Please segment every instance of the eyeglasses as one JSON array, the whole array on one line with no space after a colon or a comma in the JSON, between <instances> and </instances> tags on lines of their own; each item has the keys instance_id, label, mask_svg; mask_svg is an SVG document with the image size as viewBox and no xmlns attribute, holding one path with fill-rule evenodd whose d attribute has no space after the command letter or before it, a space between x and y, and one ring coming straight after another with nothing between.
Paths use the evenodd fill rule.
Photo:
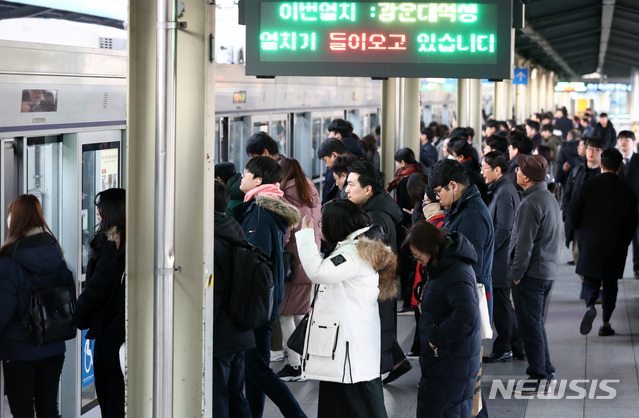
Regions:
<instances>
[{"instance_id":1,"label":"eyeglasses","mask_svg":"<svg viewBox=\"0 0 639 418\"><path fill-rule=\"evenodd\" d=\"M488 166L484 167L483 165L480 169L482 172L485 171L492 170L492 167Z\"/></svg>"},{"instance_id":2,"label":"eyeglasses","mask_svg":"<svg viewBox=\"0 0 639 418\"><path fill-rule=\"evenodd\" d=\"M588 151L593 151L595 152L602 151L602 148L590 146L587 146L586 149Z\"/></svg>"},{"instance_id":3,"label":"eyeglasses","mask_svg":"<svg viewBox=\"0 0 639 418\"><path fill-rule=\"evenodd\" d=\"M440 193L443 187L441 186L439 186L434 189L433 188L434 193L438 196L440 196Z\"/></svg>"}]
</instances>

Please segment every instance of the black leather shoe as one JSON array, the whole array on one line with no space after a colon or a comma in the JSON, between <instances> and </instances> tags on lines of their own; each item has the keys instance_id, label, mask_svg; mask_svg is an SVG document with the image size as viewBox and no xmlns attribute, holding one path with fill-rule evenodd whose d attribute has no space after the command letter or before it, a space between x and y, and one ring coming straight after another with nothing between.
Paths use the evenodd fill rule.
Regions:
<instances>
[{"instance_id":1,"label":"black leather shoe","mask_svg":"<svg viewBox=\"0 0 639 418\"><path fill-rule=\"evenodd\" d=\"M635 279L639 279L639 270L635 270L637 271L634 271L634 277Z\"/></svg>"},{"instance_id":2,"label":"black leather shoe","mask_svg":"<svg viewBox=\"0 0 639 418\"><path fill-rule=\"evenodd\" d=\"M518 360L525 360L526 358L525 352L523 349L520 351L514 351L513 349L513 359Z\"/></svg>"},{"instance_id":3,"label":"black leather shoe","mask_svg":"<svg viewBox=\"0 0 639 418\"><path fill-rule=\"evenodd\" d=\"M387 384L392 382L400 377L412 369L412 365L406 358L399 366L391 371L385 379L382 380L383 384Z\"/></svg>"},{"instance_id":4,"label":"black leather shoe","mask_svg":"<svg viewBox=\"0 0 639 418\"><path fill-rule=\"evenodd\" d=\"M513 354L511 350L507 352L501 353L492 353L488 356L484 356L482 359L484 363L491 363L504 362L513 358Z\"/></svg>"},{"instance_id":5,"label":"black leather shoe","mask_svg":"<svg viewBox=\"0 0 639 418\"><path fill-rule=\"evenodd\" d=\"M583 335L587 335L591 331L593 322L596 316L596 310L594 306L591 306L586 309L580 325L580 333Z\"/></svg>"},{"instance_id":6,"label":"black leather shoe","mask_svg":"<svg viewBox=\"0 0 639 418\"><path fill-rule=\"evenodd\" d=\"M611 336L615 334L614 328L613 330L610 325L602 325L599 330L598 335L601 336Z\"/></svg>"},{"instance_id":7,"label":"black leather shoe","mask_svg":"<svg viewBox=\"0 0 639 418\"><path fill-rule=\"evenodd\" d=\"M401 313L412 312L412 309L413 308L404 306L399 309L398 309L397 313Z\"/></svg>"}]
</instances>

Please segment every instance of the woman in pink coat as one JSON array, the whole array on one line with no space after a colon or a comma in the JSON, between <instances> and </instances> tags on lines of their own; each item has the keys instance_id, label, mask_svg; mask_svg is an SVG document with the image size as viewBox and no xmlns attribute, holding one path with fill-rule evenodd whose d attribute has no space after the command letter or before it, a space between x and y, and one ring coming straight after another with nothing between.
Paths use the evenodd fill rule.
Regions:
<instances>
[{"instance_id":1,"label":"woman in pink coat","mask_svg":"<svg viewBox=\"0 0 639 418\"><path fill-rule=\"evenodd\" d=\"M280 321L284 348L288 339L301 319L308 311L310 307L312 289L311 282L305 273L300 262L296 242L295 233L300 229L301 225L294 228L289 229L284 239L285 244L284 251L292 254L292 280L285 283L284 296L280 309ZM280 184L280 188L284 193L283 200L297 208L302 216L313 220L315 240L319 250L321 237L320 227L321 209L319 194L314 184L304 173L298 161L291 158L281 158L279 163L283 170L283 178ZM288 349L288 364L276 374L284 381L301 381L301 359L300 355Z\"/></svg>"}]
</instances>

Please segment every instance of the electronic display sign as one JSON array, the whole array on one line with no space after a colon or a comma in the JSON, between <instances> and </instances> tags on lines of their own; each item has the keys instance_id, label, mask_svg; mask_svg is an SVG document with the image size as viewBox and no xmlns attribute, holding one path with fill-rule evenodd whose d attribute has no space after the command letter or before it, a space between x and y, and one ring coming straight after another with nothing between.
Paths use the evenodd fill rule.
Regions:
<instances>
[{"instance_id":1,"label":"electronic display sign","mask_svg":"<svg viewBox=\"0 0 639 418\"><path fill-rule=\"evenodd\" d=\"M287 2L247 0L246 9L247 56L246 74L262 76L294 75L301 76L433 77L510 79L512 64L512 23L511 0L487 0L438 3L430 2L380 2L362 1L340 2Z\"/></svg>"}]
</instances>

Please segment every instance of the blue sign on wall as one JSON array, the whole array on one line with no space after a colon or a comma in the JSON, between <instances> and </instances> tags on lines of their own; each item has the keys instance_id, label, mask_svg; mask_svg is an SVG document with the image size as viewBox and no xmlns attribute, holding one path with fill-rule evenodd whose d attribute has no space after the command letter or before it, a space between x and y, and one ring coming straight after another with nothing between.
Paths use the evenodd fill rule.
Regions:
<instances>
[{"instance_id":1,"label":"blue sign on wall","mask_svg":"<svg viewBox=\"0 0 639 418\"><path fill-rule=\"evenodd\" d=\"M94 382L93 354L94 352L94 340L90 340L86 339L87 330L82 331L81 348L82 352L81 359L81 366L82 374L81 372L82 384L83 388L88 386Z\"/></svg>"},{"instance_id":2,"label":"blue sign on wall","mask_svg":"<svg viewBox=\"0 0 639 418\"><path fill-rule=\"evenodd\" d=\"M513 85L528 85L528 68L515 68L514 71Z\"/></svg>"}]
</instances>

